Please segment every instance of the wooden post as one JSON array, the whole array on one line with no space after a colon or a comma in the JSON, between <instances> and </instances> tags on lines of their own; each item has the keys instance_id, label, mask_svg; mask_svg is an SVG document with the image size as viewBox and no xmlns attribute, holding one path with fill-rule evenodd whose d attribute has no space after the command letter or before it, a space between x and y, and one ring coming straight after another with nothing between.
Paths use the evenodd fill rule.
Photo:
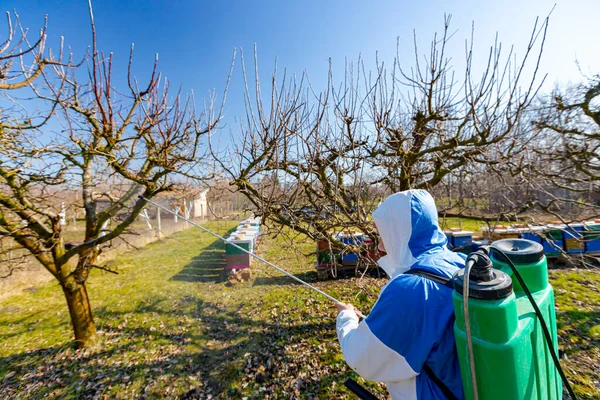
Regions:
<instances>
[{"instance_id":1,"label":"wooden post","mask_svg":"<svg viewBox=\"0 0 600 400\"><path fill-rule=\"evenodd\" d=\"M189 215L188 210L189 207L187 203L186 199L183 199L183 210L184 217L189 219ZM185 220L184 225L185 229L189 228L188 227L188 222L186 221Z\"/></svg>"}]
</instances>

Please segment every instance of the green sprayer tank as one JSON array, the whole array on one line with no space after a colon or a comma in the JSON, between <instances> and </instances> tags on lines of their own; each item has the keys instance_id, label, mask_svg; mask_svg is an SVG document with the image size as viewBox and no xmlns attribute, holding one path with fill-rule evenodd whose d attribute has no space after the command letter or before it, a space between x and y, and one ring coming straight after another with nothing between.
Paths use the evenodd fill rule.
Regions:
<instances>
[{"instance_id":1,"label":"green sprayer tank","mask_svg":"<svg viewBox=\"0 0 600 400\"><path fill-rule=\"evenodd\" d=\"M541 245L532 241L520 239L506 239L493 242L487 266L479 262L472 268L470 276L469 314L477 387L480 400L522 400L537 399L542 400L562 399L562 384L542 332L541 326L532 306L511 270L504 256L492 248L497 246L512 260L541 311L552 336L554 351L558 351L553 289L548 282L547 262ZM474 399L472 386L463 308L464 269L454 276L453 300L456 318L454 329L464 390L466 399Z\"/></svg>"}]
</instances>

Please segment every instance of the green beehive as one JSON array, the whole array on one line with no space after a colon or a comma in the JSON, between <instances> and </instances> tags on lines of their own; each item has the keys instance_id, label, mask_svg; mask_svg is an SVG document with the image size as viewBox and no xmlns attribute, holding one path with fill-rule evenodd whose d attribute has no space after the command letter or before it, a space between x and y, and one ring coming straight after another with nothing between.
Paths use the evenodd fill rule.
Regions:
<instances>
[{"instance_id":1,"label":"green beehive","mask_svg":"<svg viewBox=\"0 0 600 400\"><path fill-rule=\"evenodd\" d=\"M233 245L234 244L246 250L246 251L253 252L253 240L249 239L246 240L229 238L226 244L226 255L248 254L247 253Z\"/></svg>"},{"instance_id":2,"label":"green beehive","mask_svg":"<svg viewBox=\"0 0 600 400\"><path fill-rule=\"evenodd\" d=\"M556 224L548 224L547 227L546 237L543 242L544 249L547 256L558 256L561 254L561 250L564 246L563 235L563 229L565 229L566 225Z\"/></svg>"},{"instance_id":3,"label":"green beehive","mask_svg":"<svg viewBox=\"0 0 600 400\"><path fill-rule=\"evenodd\" d=\"M337 263L339 256L339 254L330 252L322 251L324 252L318 252L317 254L317 258L318 264L333 264Z\"/></svg>"},{"instance_id":4,"label":"green beehive","mask_svg":"<svg viewBox=\"0 0 600 400\"><path fill-rule=\"evenodd\" d=\"M494 268L483 273L473 266L470 285L469 314L479 400L529 399L544 400L562 399L562 385L543 335L539 320L517 280L511 279L512 273L505 259L499 252L492 250L491 260ZM557 339L553 289L548 282L547 265L542 246L535 242L519 239L506 239L494 242L492 246L500 247L513 261L539 307L551 333L554 349L557 353ZM463 307L462 284L464 277L464 269L455 274L455 289L453 299L456 318L454 328L457 349L466 399L473 399L473 395Z\"/></svg>"}]
</instances>

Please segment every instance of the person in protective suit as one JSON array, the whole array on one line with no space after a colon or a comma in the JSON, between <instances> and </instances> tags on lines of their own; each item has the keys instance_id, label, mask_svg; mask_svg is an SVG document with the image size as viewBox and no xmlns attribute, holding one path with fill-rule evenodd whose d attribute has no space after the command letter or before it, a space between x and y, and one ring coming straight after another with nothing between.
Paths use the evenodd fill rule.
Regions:
<instances>
[{"instance_id":1,"label":"person in protective suit","mask_svg":"<svg viewBox=\"0 0 600 400\"><path fill-rule=\"evenodd\" d=\"M449 279L460 268L464 268L464 259L448 249L446 236L439 227L436 206L433 197L425 190L409 190L394 194L383 201L372 215L380 237L380 248L388 254L377 261L391 279L382 289L379 297L367 318L360 322L353 305L337 303L339 313L336 320L338 338L346 361L356 372L366 379L385 383L392 399L443 399L464 397L460 372L453 331L454 313L451 295L452 289L439 282L414 274L424 272Z\"/></svg>"}]
</instances>

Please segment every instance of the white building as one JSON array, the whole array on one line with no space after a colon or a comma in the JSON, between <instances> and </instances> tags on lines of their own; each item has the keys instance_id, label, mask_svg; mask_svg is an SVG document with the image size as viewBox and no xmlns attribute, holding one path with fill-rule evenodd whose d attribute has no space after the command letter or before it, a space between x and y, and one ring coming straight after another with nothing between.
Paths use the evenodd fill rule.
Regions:
<instances>
[{"instance_id":1,"label":"white building","mask_svg":"<svg viewBox=\"0 0 600 400\"><path fill-rule=\"evenodd\" d=\"M201 217L202 218L206 218L208 215L208 205L207 196L209 189L205 189L199 193L196 197L192 199L192 216L195 218Z\"/></svg>"}]
</instances>

